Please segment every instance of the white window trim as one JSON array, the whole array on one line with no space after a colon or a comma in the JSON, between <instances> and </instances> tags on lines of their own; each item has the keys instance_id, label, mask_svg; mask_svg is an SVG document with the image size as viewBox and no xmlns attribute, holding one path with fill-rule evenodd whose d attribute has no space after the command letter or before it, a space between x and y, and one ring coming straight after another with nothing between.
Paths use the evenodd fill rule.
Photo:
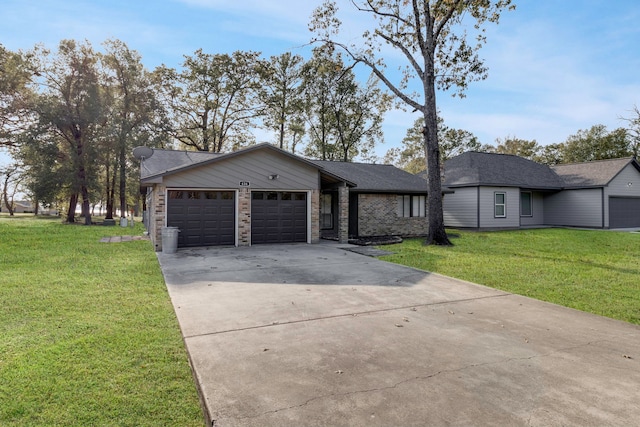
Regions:
<instances>
[{"instance_id":1,"label":"white window trim","mask_svg":"<svg viewBox=\"0 0 640 427\"><path fill-rule=\"evenodd\" d=\"M494 217L497 218L506 218L507 216L507 209L506 211L507 203L507 197L506 192L494 192ZM503 213L502 215L498 215L497 210L498 206L502 206L503 208ZM498 203L497 200L497 196L502 194L503 198L503 203Z\"/></svg>"}]
</instances>

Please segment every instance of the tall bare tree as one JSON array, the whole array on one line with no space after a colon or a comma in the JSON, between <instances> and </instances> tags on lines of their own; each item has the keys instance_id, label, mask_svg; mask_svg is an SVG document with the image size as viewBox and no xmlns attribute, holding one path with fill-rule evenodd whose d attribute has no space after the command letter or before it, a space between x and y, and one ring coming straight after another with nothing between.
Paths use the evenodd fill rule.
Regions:
<instances>
[{"instance_id":1,"label":"tall bare tree","mask_svg":"<svg viewBox=\"0 0 640 427\"><path fill-rule=\"evenodd\" d=\"M440 157L437 130L436 88L446 90L455 89L456 93L462 96L469 83L487 77L487 69L477 53L486 41L484 24L497 23L503 10L515 8L510 0L349 0L355 9L372 17L372 28L363 33L359 44L341 42L337 39L341 25L336 2L328 0L314 12L309 28L317 34L314 40L340 46L356 61L366 64L383 83L401 100L411 108L421 113L425 123L423 134L428 174L428 235L426 243L450 245L444 226L440 172ZM387 67L382 52L389 47L400 52L406 61L402 76L396 81ZM473 35L468 34L467 28L472 29ZM412 91L417 85L419 92Z\"/></svg>"}]
</instances>

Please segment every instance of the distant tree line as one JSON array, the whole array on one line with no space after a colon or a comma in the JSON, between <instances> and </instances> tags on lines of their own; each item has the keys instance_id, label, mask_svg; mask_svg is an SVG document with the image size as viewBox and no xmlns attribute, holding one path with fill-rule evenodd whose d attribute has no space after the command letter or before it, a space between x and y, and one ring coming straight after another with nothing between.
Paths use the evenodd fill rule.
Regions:
<instances>
[{"instance_id":1,"label":"distant tree line","mask_svg":"<svg viewBox=\"0 0 640 427\"><path fill-rule=\"evenodd\" d=\"M347 68L339 54L325 46L316 47L309 60L288 52L265 59L258 52L238 51L231 54L209 54L200 50L185 56L181 69L175 69L162 65L151 71L143 66L141 56L120 40L107 40L97 52L89 42L62 40L55 52L38 45L28 52L12 52L0 45L0 145L9 151L16 162L2 170L5 199L10 193L9 184L18 182L36 205L65 205L66 221L75 222L76 205L81 204L84 223L91 224L92 208L97 204L106 206L106 218L126 214L130 206L138 206L140 198L137 163L132 157L133 147L141 145L157 148L173 148L214 152L229 152L256 143L256 128L276 136L273 142L283 149L313 158L348 161L371 158L374 146L382 140L381 126L384 114L391 106L391 97L379 88L374 78L360 84L351 66Z\"/></svg>"},{"instance_id":2,"label":"distant tree line","mask_svg":"<svg viewBox=\"0 0 640 427\"><path fill-rule=\"evenodd\" d=\"M382 141L382 118L393 102L392 96L382 90L373 76L362 84L332 44L317 46L308 60L289 52L263 59L258 52L238 51L231 54L209 54L200 50L186 56L180 70L161 65L152 71L143 66L141 56L120 40L107 40L97 52L89 42L63 40L53 52L39 45L26 52L13 52L0 45L0 146L9 151L16 163L0 168L0 190L4 205L10 208L18 188L27 194L35 206L65 206L65 217L68 222L75 222L76 205L81 204L83 221L89 225L95 205L105 206L106 219L118 214L124 217L131 206L140 206L138 162L132 158L133 147L140 145L157 148L174 148L216 152L229 152L256 143L256 129L275 136L271 142L288 151L317 159L351 161L355 158L375 159L374 146ZM534 140L525 140L512 136L496 140L496 145L482 144L470 131L447 127L441 117L436 119L440 162L468 150L513 154L548 164L577 162L638 155L640 144L640 111L634 106L633 117L625 119L629 127L609 131L601 124L579 131L561 143L542 146ZM424 118L419 118L407 132L401 147L389 150L384 160L415 173L425 169Z\"/></svg>"},{"instance_id":3,"label":"distant tree line","mask_svg":"<svg viewBox=\"0 0 640 427\"><path fill-rule=\"evenodd\" d=\"M467 151L474 151L516 155L541 163L551 165L566 163L575 163L627 157L637 157L640 153L640 110L634 106L632 118L623 118L628 124L627 128L620 127L610 132L604 125L595 125L586 130L580 130L575 134L569 136L564 142L542 146L535 140L527 140L512 136L496 139L495 145L483 144L469 131L447 127L442 118L438 116L438 128L441 162ZM384 160L412 173L418 173L424 170L425 166L424 150L421 140L423 121L420 117L407 132L401 146L388 150Z\"/></svg>"}]
</instances>

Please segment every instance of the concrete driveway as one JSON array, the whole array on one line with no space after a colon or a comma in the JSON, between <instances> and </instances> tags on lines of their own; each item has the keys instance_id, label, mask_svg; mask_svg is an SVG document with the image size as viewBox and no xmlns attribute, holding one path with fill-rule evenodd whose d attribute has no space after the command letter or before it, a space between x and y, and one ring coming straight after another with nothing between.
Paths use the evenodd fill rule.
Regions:
<instances>
[{"instance_id":1,"label":"concrete driveway","mask_svg":"<svg viewBox=\"0 0 640 427\"><path fill-rule=\"evenodd\" d=\"M640 418L640 327L592 315L419 270L399 266L345 250L349 245L322 244L314 245L272 245L243 248L199 248L158 255L205 406L210 426L398 426L487 425L568 426L638 425Z\"/></svg>"}]
</instances>

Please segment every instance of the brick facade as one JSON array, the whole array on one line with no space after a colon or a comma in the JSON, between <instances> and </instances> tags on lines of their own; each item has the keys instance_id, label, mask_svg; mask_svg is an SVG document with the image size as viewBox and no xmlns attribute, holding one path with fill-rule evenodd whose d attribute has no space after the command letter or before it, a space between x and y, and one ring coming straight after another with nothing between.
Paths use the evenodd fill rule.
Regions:
<instances>
[{"instance_id":1,"label":"brick facade","mask_svg":"<svg viewBox=\"0 0 640 427\"><path fill-rule=\"evenodd\" d=\"M339 187L338 198L338 241L341 243L347 243L349 236L349 187L345 185Z\"/></svg>"},{"instance_id":2,"label":"brick facade","mask_svg":"<svg viewBox=\"0 0 640 427\"><path fill-rule=\"evenodd\" d=\"M238 195L238 246L249 246L251 243L251 192L249 188L244 188L239 190Z\"/></svg>"},{"instance_id":3,"label":"brick facade","mask_svg":"<svg viewBox=\"0 0 640 427\"><path fill-rule=\"evenodd\" d=\"M311 243L318 243L320 239L320 190L312 190L311 193Z\"/></svg>"},{"instance_id":4,"label":"brick facade","mask_svg":"<svg viewBox=\"0 0 640 427\"><path fill-rule=\"evenodd\" d=\"M166 223L166 187L159 185L155 185L147 203L147 209L151 213L148 226L148 231L154 245L156 251L162 251L162 230ZM238 246L249 246L251 243L251 191L247 187L239 190L237 194L238 202L238 234L237 238ZM312 190L309 194L310 198L311 220L311 243L318 243L320 239L320 190Z\"/></svg>"},{"instance_id":5,"label":"brick facade","mask_svg":"<svg viewBox=\"0 0 640 427\"><path fill-rule=\"evenodd\" d=\"M398 196L394 194L358 194L358 233L360 237L374 236L397 235L408 237L413 236L423 236L427 234L428 228L428 222L426 217L404 217L399 214L398 203Z\"/></svg>"},{"instance_id":6,"label":"brick facade","mask_svg":"<svg viewBox=\"0 0 640 427\"><path fill-rule=\"evenodd\" d=\"M166 208L165 210L166 200L166 187L159 185L155 185L148 201L148 210L151 214L148 220L149 222L148 231L156 251L162 251L162 229L166 223L165 218Z\"/></svg>"}]
</instances>

